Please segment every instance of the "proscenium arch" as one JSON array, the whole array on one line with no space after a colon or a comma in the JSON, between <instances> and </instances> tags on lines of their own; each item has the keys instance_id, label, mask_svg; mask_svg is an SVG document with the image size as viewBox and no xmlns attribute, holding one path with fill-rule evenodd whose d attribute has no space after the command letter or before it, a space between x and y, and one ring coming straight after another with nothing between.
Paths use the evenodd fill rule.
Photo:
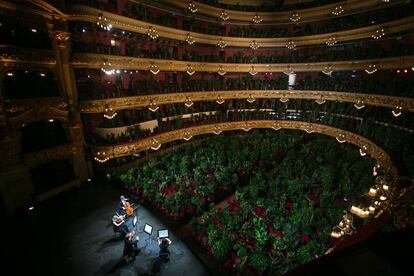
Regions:
<instances>
[{"instance_id":1,"label":"proscenium arch","mask_svg":"<svg viewBox=\"0 0 414 276\"><path fill-rule=\"evenodd\" d=\"M85 100L79 101L79 111L82 113L103 113L108 106L116 110L120 110L134 108L142 108L147 107L152 103L159 105L178 103L184 103L189 100L194 102L201 101L214 101L220 99L224 100L245 99L252 97L256 99L279 99L283 98L290 99L296 99L319 100L355 103L359 101L366 105L381 106L381 107L394 108L400 105L404 111L414 112L414 98L381 95L362 93L327 91L305 90L231 90L229 91L217 91L195 92L172 93L156 94L139 96L116 98L112 98L101 100Z\"/></svg>"},{"instance_id":2,"label":"proscenium arch","mask_svg":"<svg viewBox=\"0 0 414 276\"><path fill-rule=\"evenodd\" d=\"M194 136L213 133L213 131L230 131L255 128L258 129L268 128L279 129L289 129L302 130L309 133L313 132L330 136L336 138L341 137L341 139L362 149L381 166L394 184L399 175L398 171L391 158L386 151L368 139L357 134L327 125L299 121L277 120L252 120L248 121L239 121L202 125L175 130L155 135L132 142L128 143L111 146L97 146L92 148L93 156L98 156L103 153L110 158L114 158L126 156L141 152L150 149L154 141L161 144L183 139L184 134Z\"/></svg>"}]
</instances>

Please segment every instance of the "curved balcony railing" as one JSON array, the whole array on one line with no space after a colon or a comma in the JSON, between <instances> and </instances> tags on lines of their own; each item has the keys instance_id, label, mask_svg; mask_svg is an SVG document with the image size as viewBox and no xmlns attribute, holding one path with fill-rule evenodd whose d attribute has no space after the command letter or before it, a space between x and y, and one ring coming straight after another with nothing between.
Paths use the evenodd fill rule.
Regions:
<instances>
[{"instance_id":1,"label":"curved balcony railing","mask_svg":"<svg viewBox=\"0 0 414 276\"><path fill-rule=\"evenodd\" d=\"M271 64L247 64L225 63L208 63L168 60L154 60L143 58L139 58L109 55L89 54L74 54L72 58L71 65L75 68L102 68L104 61L109 62L113 68L129 70L149 70L153 69L155 72L164 71L177 71L186 72L191 66L191 71L198 72L216 72L223 71L227 73L234 72L243 72L253 74L262 72L266 73L283 72L291 73L296 72L340 71L364 70L370 68L374 65L378 70L402 68L410 68L414 62L414 56L395 57L379 59L352 60L328 62Z\"/></svg>"},{"instance_id":2,"label":"curved balcony railing","mask_svg":"<svg viewBox=\"0 0 414 276\"><path fill-rule=\"evenodd\" d=\"M305 99L318 101L323 103L325 101L337 101L357 104L361 106L365 105L369 105L385 107L393 109L401 107L401 111L405 111L414 112L414 99L410 98L357 93L345 92L323 91L296 90L241 90L239 91L229 91L197 92L175 93L132 97L109 99L102 100L80 101L78 108L81 113L104 113L106 108L110 107L115 110L138 108L145 108L174 103L191 103L199 101L217 101L221 102L232 99L242 99L254 101L256 99L278 99L283 102L293 99Z\"/></svg>"},{"instance_id":3,"label":"curved balcony railing","mask_svg":"<svg viewBox=\"0 0 414 276\"><path fill-rule=\"evenodd\" d=\"M98 80L100 76L93 71L89 70L81 71L76 71L77 79L77 89L80 100L93 100L137 96L150 96L154 94L182 93L197 92L231 91L238 90L242 91L257 90L283 90L287 88L288 82L288 77L284 75L269 75L265 78L255 78L251 76L244 76L230 75L225 78L218 76L206 76L206 79L190 79L184 72L180 77L177 73L177 78L182 78L182 81L172 82L147 79L147 80L134 81L134 76L128 72L124 73L124 84L117 81L113 82L113 79L109 77L102 80ZM393 76L388 72L378 72L382 75L378 78L372 77L364 72L357 73L351 72L322 77L315 77L307 76L302 79L296 79L293 89L300 90L329 91L360 93L365 93L368 91L373 94L389 96L414 97L414 81L408 76L408 70L403 71L407 73L400 73L399 76ZM125 82L128 82L128 88L125 88Z\"/></svg>"},{"instance_id":4,"label":"curved balcony railing","mask_svg":"<svg viewBox=\"0 0 414 276\"><path fill-rule=\"evenodd\" d=\"M414 27L414 21L412 16L398 20L382 24L345 31L316 35L295 37L291 38L255 38L255 42L261 47L285 47L292 42L295 46L314 45L325 44L333 35L337 41L346 41L370 38L383 30L384 34L398 33L410 30ZM107 20L106 22L116 28L146 34L150 31L154 38L158 36L165 38L181 41L186 41L189 33L188 31L171 28L153 24L110 13L104 11L103 14ZM238 47L250 47L253 38L224 37L191 32L191 35L195 42L204 44L215 45L222 39L227 46ZM70 21L83 21L96 23L97 17L103 11L85 6L70 6L69 9L70 14L67 19Z\"/></svg>"},{"instance_id":5,"label":"curved balcony railing","mask_svg":"<svg viewBox=\"0 0 414 276\"><path fill-rule=\"evenodd\" d=\"M340 5L344 8L343 14L349 14L366 10L377 7L378 6L385 7L400 1L391 1L391 3L380 3L374 0L363 1L353 0L349 0L347 1L343 1L337 4L332 4L322 5L322 6L291 11L253 12L232 10L231 8L216 7L203 3L196 3L197 9L197 13L217 18L219 17L222 10L225 9L229 18L228 20L251 22L256 14L261 18L263 23L274 22L289 22L293 12L297 12L303 21L312 20L328 16L332 16L332 13L337 6ZM166 3L184 10L188 10L188 1L182 0L177 1L175 0L160 0L160 2Z\"/></svg>"},{"instance_id":6,"label":"curved balcony railing","mask_svg":"<svg viewBox=\"0 0 414 276\"><path fill-rule=\"evenodd\" d=\"M355 145L362 149L369 155L376 160L389 172L394 175L398 175L398 172L392 161L391 157L382 149L368 139L351 132L325 125L298 121L270 120L251 120L246 121L238 121L213 124L209 124L191 127L167 132L128 143L111 146L96 146L92 148L93 156L100 158L115 158L135 154L144 151L161 147L162 144L182 139L185 137L191 137L199 135L208 134L219 131L248 130L255 128L294 129L298 129L303 130L309 133L314 132L323 134L334 137L343 137L347 142Z\"/></svg>"}]
</instances>

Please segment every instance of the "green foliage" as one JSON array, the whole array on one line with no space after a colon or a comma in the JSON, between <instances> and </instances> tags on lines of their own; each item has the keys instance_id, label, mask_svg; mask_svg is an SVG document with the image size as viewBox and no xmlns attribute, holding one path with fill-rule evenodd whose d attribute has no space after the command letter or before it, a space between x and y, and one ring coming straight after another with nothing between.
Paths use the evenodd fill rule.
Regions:
<instances>
[{"instance_id":1,"label":"green foliage","mask_svg":"<svg viewBox=\"0 0 414 276\"><path fill-rule=\"evenodd\" d=\"M252 219L255 226L255 236L258 246L263 248L266 244L269 237L266 229L266 225L264 221L260 218L256 217Z\"/></svg>"},{"instance_id":2,"label":"green foliage","mask_svg":"<svg viewBox=\"0 0 414 276\"><path fill-rule=\"evenodd\" d=\"M269 264L269 259L268 255L259 253L253 253L250 258L250 262L252 267L256 270L260 272L263 272L268 268Z\"/></svg>"}]
</instances>

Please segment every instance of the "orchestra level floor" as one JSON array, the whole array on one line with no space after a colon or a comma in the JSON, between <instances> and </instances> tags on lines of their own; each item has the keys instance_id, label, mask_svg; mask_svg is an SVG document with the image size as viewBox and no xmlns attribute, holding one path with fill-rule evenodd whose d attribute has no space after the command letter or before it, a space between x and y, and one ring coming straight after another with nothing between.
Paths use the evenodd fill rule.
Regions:
<instances>
[{"instance_id":1,"label":"orchestra level floor","mask_svg":"<svg viewBox=\"0 0 414 276\"><path fill-rule=\"evenodd\" d=\"M156 240L152 239L147 240L148 235L142 231L146 222L154 226L153 237L156 236L156 230L166 227L158 219L142 206L138 210L138 217L137 232L140 240L138 246L142 249L136 260L129 264L122 263L123 241L115 238L111 223L111 219L118 205L119 195L123 192L112 185L97 183L91 183L60 195L43 203L36 205L32 212L28 212L18 220L13 220L4 230L8 231L1 236L6 237L2 247L7 249L6 262L12 265L14 273L9 275L19 275L23 273L29 275L148 275L153 260L157 255L159 249ZM201 263L182 242L170 232L172 242L170 262L164 265L159 275L209 275L206 269Z\"/></svg>"}]
</instances>

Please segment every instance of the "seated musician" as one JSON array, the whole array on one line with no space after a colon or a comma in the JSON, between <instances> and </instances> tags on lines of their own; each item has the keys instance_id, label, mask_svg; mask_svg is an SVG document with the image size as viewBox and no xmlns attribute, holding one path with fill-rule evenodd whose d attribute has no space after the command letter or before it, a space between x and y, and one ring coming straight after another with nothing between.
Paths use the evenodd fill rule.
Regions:
<instances>
[{"instance_id":1,"label":"seated musician","mask_svg":"<svg viewBox=\"0 0 414 276\"><path fill-rule=\"evenodd\" d=\"M122 195L120 196L119 209L119 213L121 214L125 214L125 206L127 202L127 198L126 198Z\"/></svg>"},{"instance_id":2,"label":"seated musician","mask_svg":"<svg viewBox=\"0 0 414 276\"><path fill-rule=\"evenodd\" d=\"M125 219L124 221L125 215L121 215L115 214L112 219L113 225L113 229L115 233L118 232L120 232L123 238L128 232L128 228L126 224L125 226Z\"/></svg>"},{"instance_id":3,"label":"seated musician","mask_svg":"<svg viewBox=\"0 0 414 276\"><path fill-rule=\"evenodd\" d=\"M139 238L136 236L135 235L135 231L128 232L124 239L124 248L123 255L126 262L128 262L132 260L135 260L136 255L140 252L140 249L138 249L138 242Z\"/></svg>"}]
</instances>

